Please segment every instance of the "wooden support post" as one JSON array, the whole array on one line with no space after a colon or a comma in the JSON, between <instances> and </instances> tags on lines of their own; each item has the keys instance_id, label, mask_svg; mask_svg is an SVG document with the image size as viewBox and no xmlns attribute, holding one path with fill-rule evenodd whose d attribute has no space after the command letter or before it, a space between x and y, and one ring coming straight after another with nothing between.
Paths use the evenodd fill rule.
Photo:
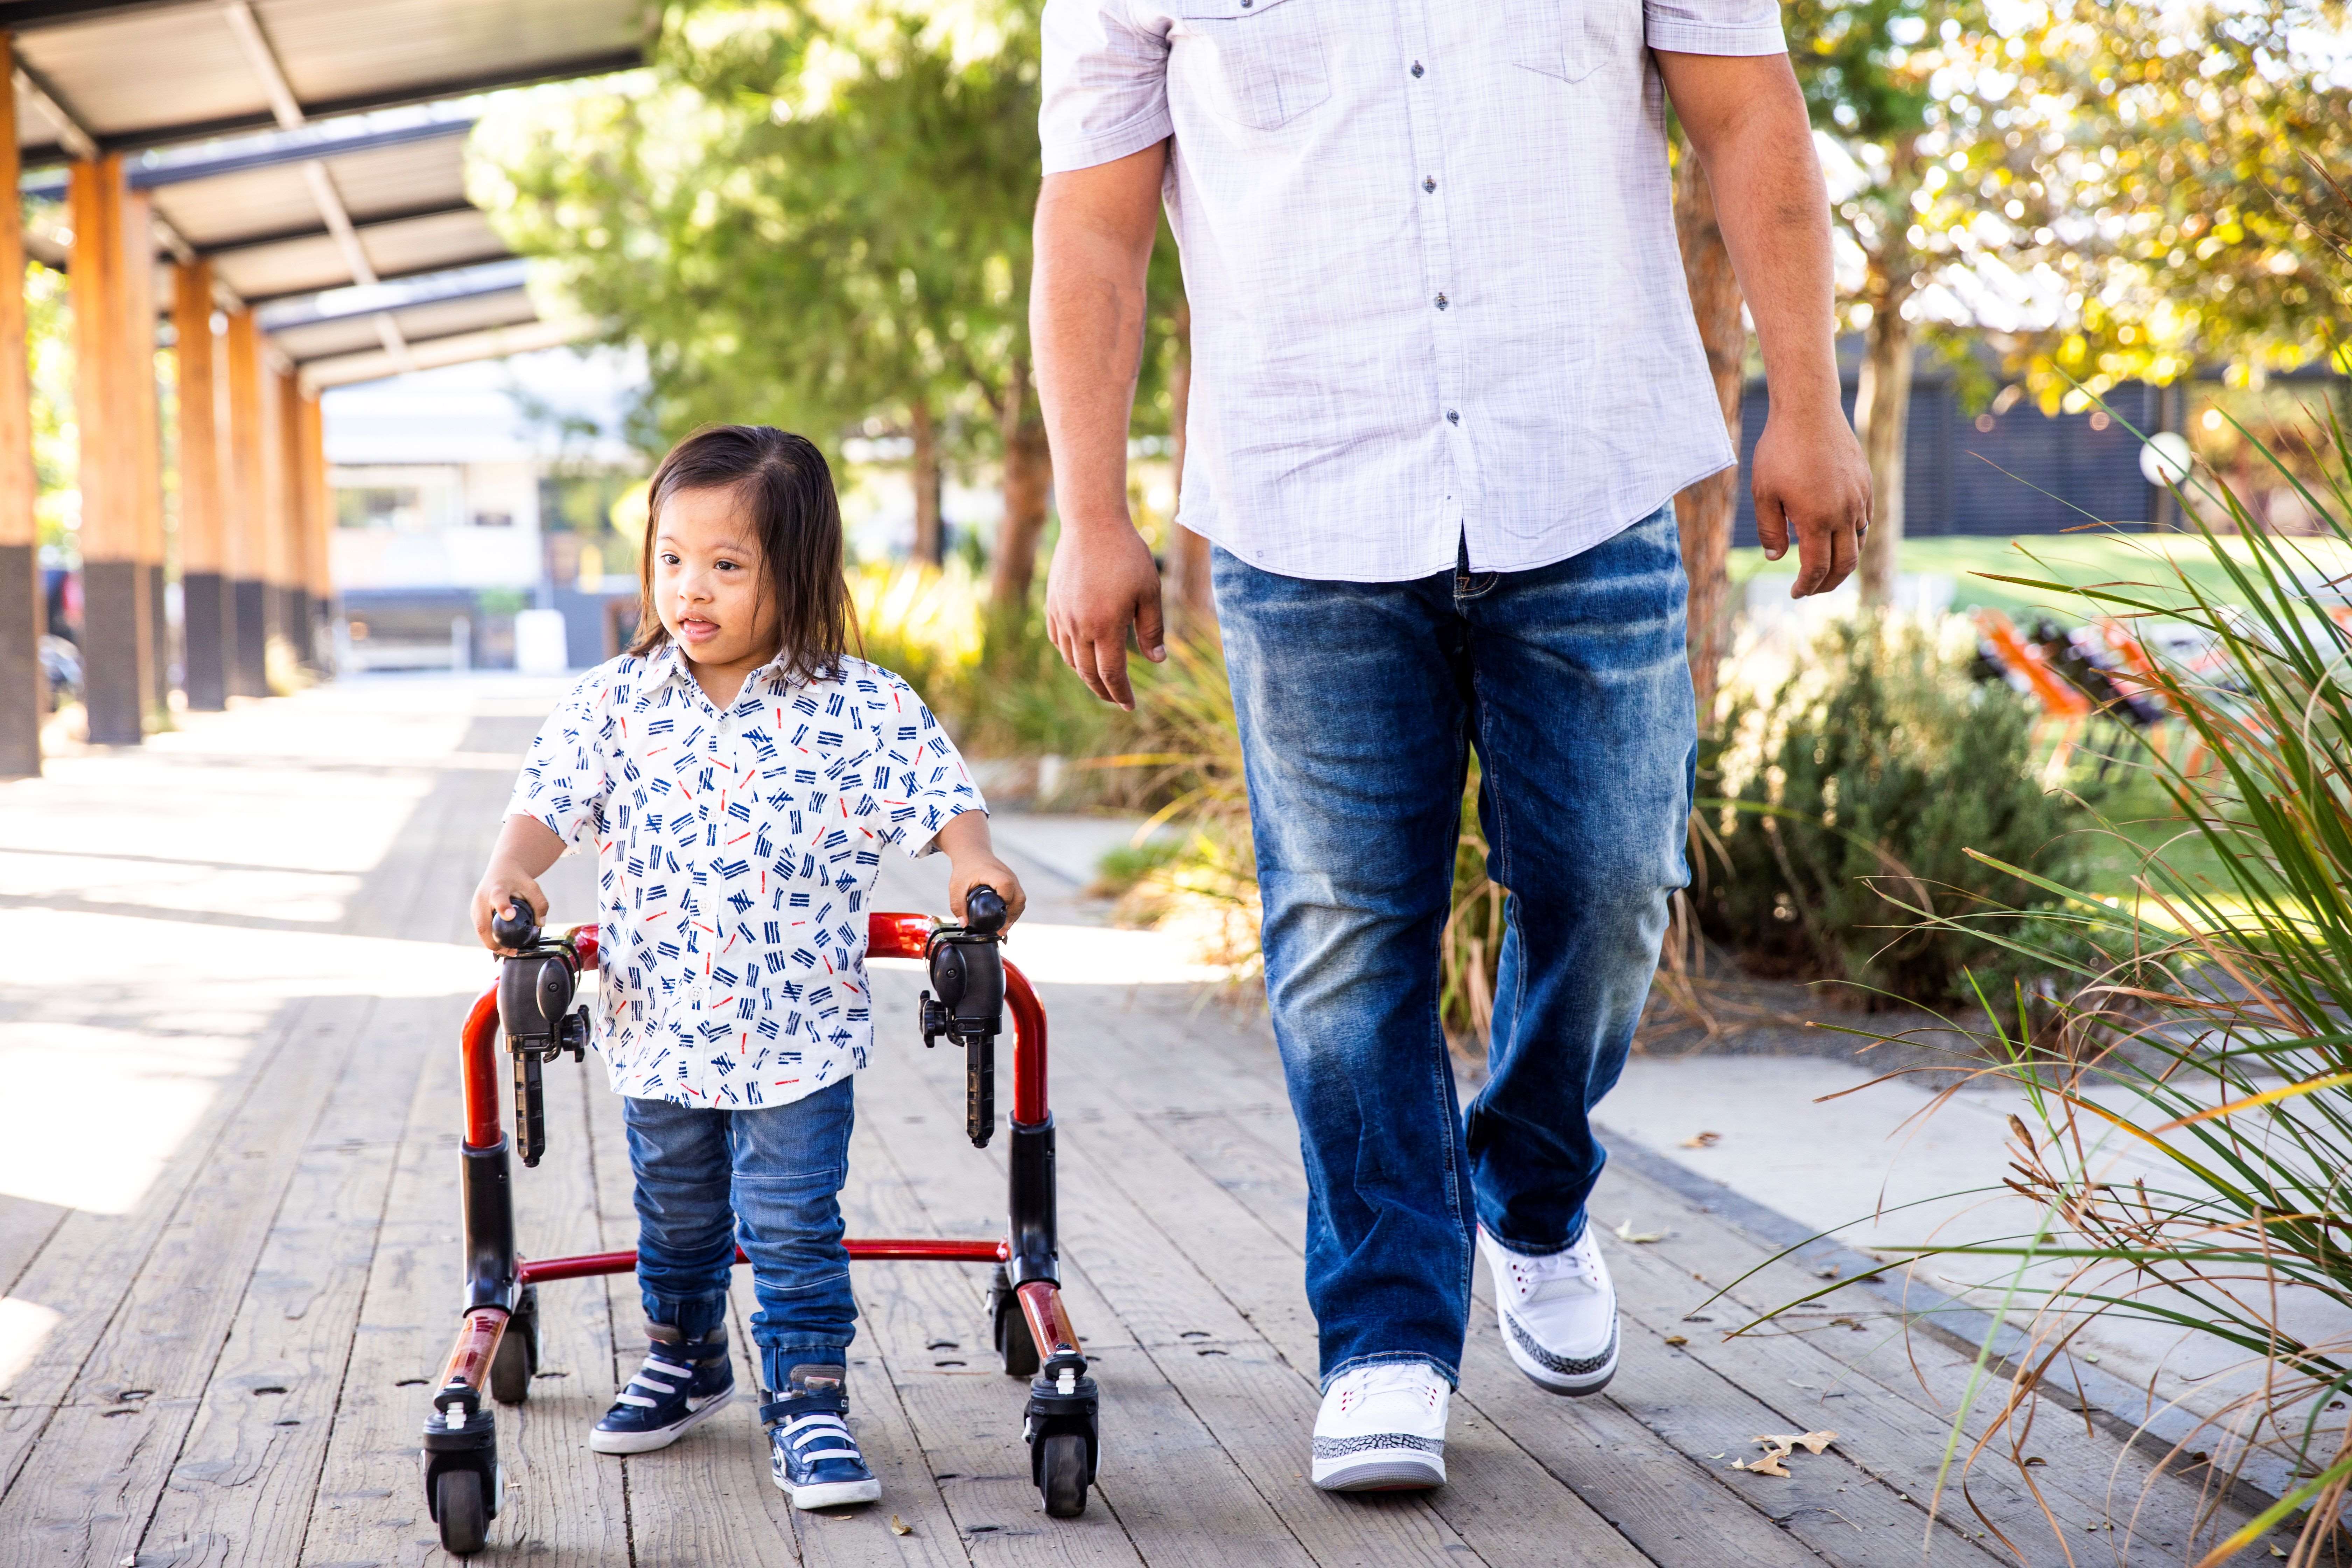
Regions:
<instances>
[{"instance_id":1,"label":"wooden support post","mask_svg":"<svg viewBox=\"0 0 2352 1568\"><path fill-rule=\"evenodd\" d=\"M268 350L263 345L257 415L260 464L258 512L262 548L262 576L266 585L266 623L274 655L281 661L299 656L295 642L293 588L300 564L292 553L285 452L286 445L285 378L268 360Z\"/></svg>"},{"instance_id":2,"label":"wooden support post","mask_svg":"<svg viewBox=\"0 0 2352 1568\"><path fill-rule=\"evenodd\" d=\"M302 412L303 401L295 374L289 369L273 372L278 403L280 437L278 454L282 498L281 524L285 533L286 577L286 634L296 661L307 669L317 663L310 556L311 539L308 489L304 477L307 440Z\"/></svg>"},{"instance_id":3,"label":"wooden support post","mask_svg":"<svg viewBox=\"0 0 2352 1568\"><path fill-rule=\"evenodd\" d=\"M48 697L37 652L46 626L35 509L38 489L32 458L24 281L26 269L19 202L0 200L0 778L33 775L40 771L39 732ZM15 192L19 177L19 152L14 114L0 115L0 189ZM0 80L13 72L13 47L8 36L0 32Z\"/></svg>"},{"instance_id":4,"label":"wooden support post","mask_svg":"<svg viewBox=\"0 0 2352 1568\"><path fill-rule=\"evenodd\" d=\"M300 395L300 440L299 447L299 475L307 525L306 558L316 637L322 639L314 648L314 662L322 671L332 672L332 628L336 622L331 552L334 524L332 494L328 483L323 436L323 414L321 395Z\"/></svg>"},{"instance_id":5,"label":"wooden support post","mask_svg":"<svg viewBox=\"0 0 2352 1568\"><path fill-rule=\"evenodd\" d=\"M226 569L226 501L219 388L221 357L215 342L210 263L199 260L179 264L174 278L179 479L179 554L184 608L183 642L185 690L191 710L217 710L226 707L234 640L234 610Z\"/></svg>"},{"instance_id":6,"label":"wooden support post","mask_svg":"<svg viewBox=\"0 0 2352 1568\"><path fill-rule=\"evenodd\" d=\"M266 642L268 627L263 486L262 416L262 348L257 325L248 310L229 314L226 342L228 459L226 465L224 568L229 583L236 640L230 665L230 694L249 697L266 696Z\"/></svg>"},{"instance_id":7,"label":"wooden support post","mask_svg":"<svg viewBox=\"0 0 2352 1568\"><path fill-rule=\"evenodd\" d=\"M122 363L130 417L121 438L128 442L139 535L139 556L144 585L148 652L142 663L142 690L151 729L168 728L173 654L165 593L167 546L163 495L162 419L156 366L158 309L155 286L156 258L151 198L146 192L126 192L124 199Z\"/></svg>"},{"instance_id":8,"label":"wooden support post","mask_svg":"<svg viewBox=\"0 0 2352 1568\"><path fill-rule=\"evenodd\" d=\"M128 312L124 308L124 176L119 154L73 163L68 182L73 239L69 272L75 323L83 613L80 640L89 737L96 744L135 744L143 738L147 660L152 657L147 575L143 569L131 376L125 366Z\"/></svg>"}]
</instances>

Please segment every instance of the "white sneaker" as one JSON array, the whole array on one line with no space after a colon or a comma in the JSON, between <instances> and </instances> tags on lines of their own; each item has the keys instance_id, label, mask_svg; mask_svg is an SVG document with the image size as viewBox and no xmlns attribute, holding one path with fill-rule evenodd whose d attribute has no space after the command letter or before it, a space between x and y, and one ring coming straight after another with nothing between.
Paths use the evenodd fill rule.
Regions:
<instances>
[{"instance_id":1,"label":"white sneaker","mask_svg":"<svg viewBox=\"0 0 2352 1568\"><path fill-rule=\"evenodd\" d=\"M1312 1483L1330 1490L1382 1490L1433 1488L1445 1484L1444 1452L1450 1386L1426 1362L1376 1363L1356 1367L1334 1380L1325 1394L1315 1426L1312 1451Z\"/></svg>"},{"instance_id":2,"label":"white sneaker","mask_svg":"<svg viewBox=\"0 0 2352 1568\"><path fill-rule=\"evenodd\" d=\"M1495 1280L1502 1337L1512 1360L1531 1381L1549 1391L1571 1396L1597 1393L1612 1380L1620 1356L1616 1296L1590 1224L1577 1243L1560 1253L1531 1257L1510 1250L1480 1227L1477 1237Z\"/></svg>"}]
</instances>

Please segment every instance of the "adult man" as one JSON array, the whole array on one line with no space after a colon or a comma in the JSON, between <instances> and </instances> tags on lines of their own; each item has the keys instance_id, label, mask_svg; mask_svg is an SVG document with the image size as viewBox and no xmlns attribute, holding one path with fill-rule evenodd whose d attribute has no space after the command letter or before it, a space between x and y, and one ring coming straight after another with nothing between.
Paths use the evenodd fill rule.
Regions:
<instances>
[{"instance_id":1,"label":"adult man","mask_svg":"<svg viewBox=\"0 0 2352 1568\"><path fill-rule=\"evenodd\" d=\"M1047 0L1033 333L1063 521L1046 604L1055 645L1099 696L1127 704L1127 634L1161 658L1158 577L1126 510L1124 448L1141 334L1144 272L1163 197L1183 255L1194 363L1181 521L1208 540L1251 796L1269 999L1310 1184L1306 1286L1319 1325L1325 1395L1313 1436L1313 1480L1333 1489L1442 1485L1445 1410L1465 1334L1475 1247L1494 1271L1502 1337L1519 1369L1551 1392L1593 1393L1616 1367L1616 1303L1583 1207L1603 1161L1586 1114L1615 1081L1649 985L1683 859L1696 743L1672 495L1733 461L1691 318L1672 224L1664 110L1670 99L1706 168L1765 357L1773 410L1755 458L1756 510L1769 554L1799 545L1801 594L1830 589L1851 573L1868 508L1867 475L1838 398L1826 195L1771 0ZM1475 745L1494 878L1511 890L1486 1085L1460 1120L1439 1016L1438 967L1468 746Z\"/></svg>"}]
</instances>

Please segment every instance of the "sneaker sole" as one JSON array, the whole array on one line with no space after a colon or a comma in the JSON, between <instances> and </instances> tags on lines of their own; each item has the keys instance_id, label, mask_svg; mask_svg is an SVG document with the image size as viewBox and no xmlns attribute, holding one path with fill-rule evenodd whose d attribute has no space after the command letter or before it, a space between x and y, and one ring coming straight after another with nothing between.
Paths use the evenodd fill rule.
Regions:
<instances>
[{"instance_id":1,"label":"sneaker sole","mask_svg":"<svg viewBox=\"0 0 2352 1568\"><path fill-rule=\"evenodd\" d=\"M1443 1457L1411 1448L1372 1449L1337 1459L1315 1461L1312 1469L1313 1485L1321 1489L1338 1491L1421 1490L1444 1486L1446 1478Z\"/></svg>"},{"instance_id":2,"label":"sneaker sole","mask_svg":"<svg viewBox=\"0 0 2352 1568\"><path fill-rule=\"evenodd\" d=\"M1542 1348L1533 1336L1507 1309L1497 1309L1505 1345L1513 1362L1528 1380L1550 1394L1578 1398L1601 1392L1612 1380L1619 1363L1620 1342L1616 1324L1612 1321L1610 1342L1601 1358L1577 1361L1559 1357ZM1549 1361L1566 1363L1558 1366L1546 1363Z\"/></svg>"},{"instance_id":3,"label":"sneaker sole","mask_svg":"<svg viewBox=\"0 0 2352 1568\"><path fill-rule=\"evenodd\" d=\"M878 1477L864 1480L824 1483L795 1487L782 1478L775 1478L776 1485L788 1494L795 1510L809 1510L877 1501L882 1493Z\"/></svg>"},{"instance_id":4,"label":"sneaker sole","mask_svg":"<svg viewBox=\"0 0 2352 1568\"><path fill-rule=\"evenodd\" d=\"M729 1404L734 1395L731 1387L669 1426L639 1433L613 1433L592 1429L589 1445L593 1452L614 1455L629 1455L655 1451L668 1446Z\"/></svg>"}]
</instances>

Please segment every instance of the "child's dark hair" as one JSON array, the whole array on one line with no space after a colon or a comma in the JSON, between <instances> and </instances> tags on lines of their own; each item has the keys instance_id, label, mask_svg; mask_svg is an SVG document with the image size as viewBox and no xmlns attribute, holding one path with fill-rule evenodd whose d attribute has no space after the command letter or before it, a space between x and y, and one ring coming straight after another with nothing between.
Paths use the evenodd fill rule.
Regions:
<instances>
[{"instance_id":1,"label":"child's dark hair","mask_svg":"<svg viewBox=\"0 0 2352 1568\"><path fill-rule=\"evenodd\" d=\"M766 426L706 426L683 439L664 458L652 478L642 561L640 629L629 653L649 655L669 639L654 603L654 567L661 517L667 500L683 489L734 489L746 506L766 564L766 589L778 607L779 653L792 679L809 680L837 674L855 633L844 569L843 532L837 499L826 460L815 446L802 437Z\"/></svg>"}]
</instances>

